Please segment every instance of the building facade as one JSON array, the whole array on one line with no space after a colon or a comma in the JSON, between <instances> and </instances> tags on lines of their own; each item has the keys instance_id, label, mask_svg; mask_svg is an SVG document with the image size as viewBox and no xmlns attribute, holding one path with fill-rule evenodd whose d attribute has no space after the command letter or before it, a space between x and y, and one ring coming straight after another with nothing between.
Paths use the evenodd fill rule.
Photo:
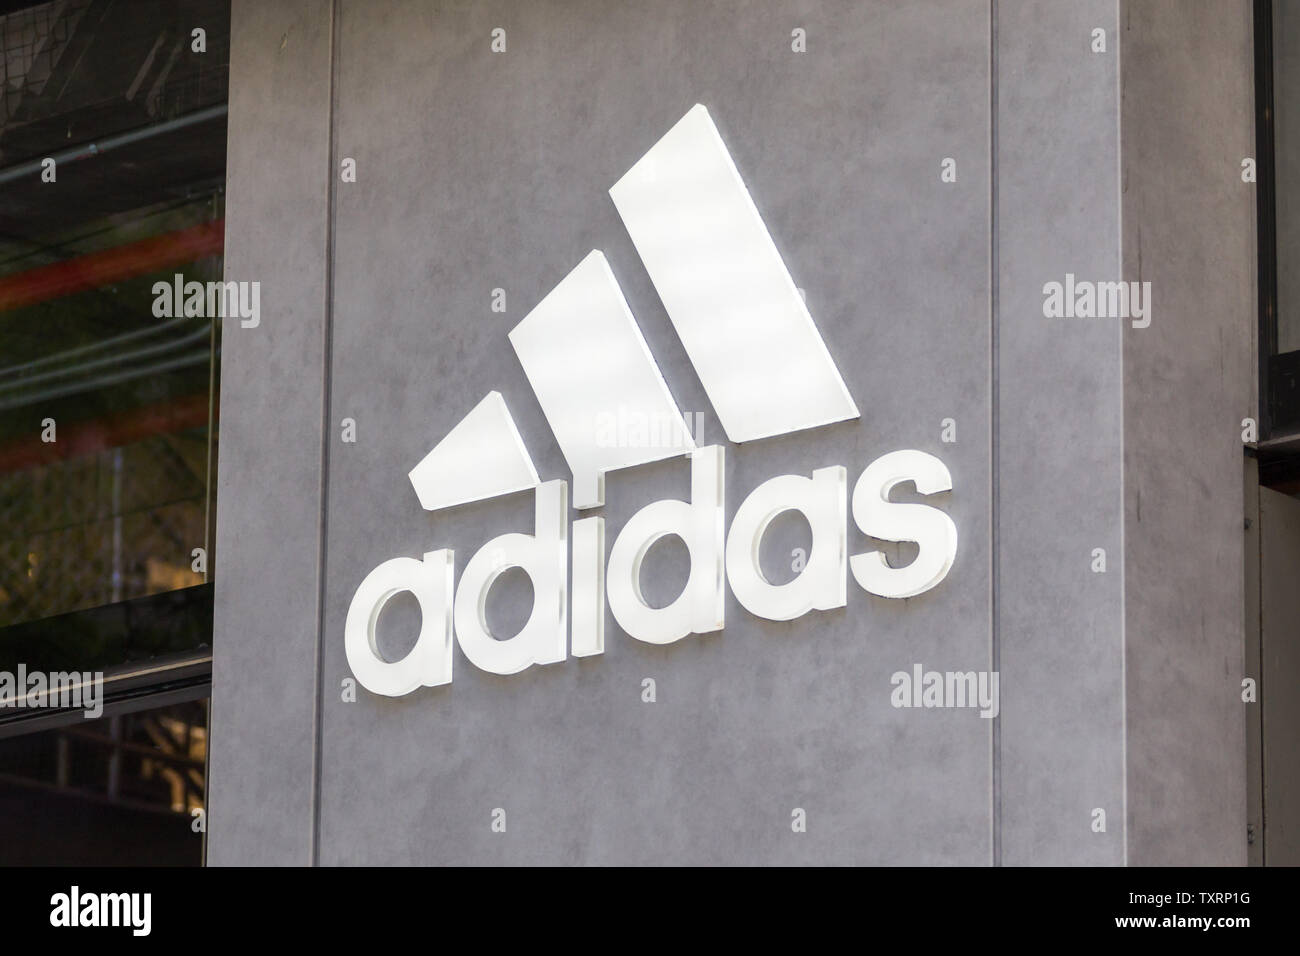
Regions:
<instances>
[{"instance_id":1,"label":"building facade","mask_svg":"<svg viewBox=\"0 0 1300 956\"><path fill-rule=\"evenodd\" d=\"M682 3L233 4L226 279L261 279L265 322L225 338L209 861L216 863L810 863L1077 864L1246 863L1242 419L1255 416L1255 193L1240 173L1253 152L1252 10L1244 3ZM606 608L604 653L499 675L473 666L457 643L452 682L392 698L350 686L343 627L359 585L384 560L452 548L456 575L489 538L534 530L532 491L426 513L405 475L491 391L500 392L541 479L579 482L507 336L593 249L603 252L677 408L701 416L698 445L724 447L726 520L768 478L843 465L851 482L880 455L909 448L937 457L951 474L951 491L930 500L952 520L960 541L948 575L924 595L892 600L848 583L845 604L778 623L752 614L726 588L724 628L659 646L630 638ZM698 103L707 109L860 414L850 420L757 441L730 442L636 235L609 190ZM601 515L607 555L632 515L656 499L691 500L691 462L681 456L607 474ZM895 673L997 672L1001 711L897 705ZM646 605L670 605L703 553L658 544L638 567ZM1133 282L1133 314L1051 315L1049 282L1073 300L1085 283ZM500 578L482 612L495 636L519 631L541 595L517 572ZM409 594L380 618L378 658L393 661L412 647L423 618ZM782 560L811 545L810 525L797 519L772 523L757 560L778 585ZM591 378L607 353L571 344L570 375ZM850 520L848 554L874 549Z\"/></svg>"},{"instance_id":2,"label":"building facade","mask_svg":"<svg viewBox=\"0 0 1300 956\"><path fill-rule=\"evenodd\" d=\"M0 805L20 826L0 840L0 861L288 865L1264 865L1300 863L1300 500L1300 218L1290 145L1300 105L1300 19L1284 0L182 0L65 0L0 10L5 86L0 133L0 544ZM82 673L98 704L73 708L27 674Z\"/></svg>"}]
</instances>

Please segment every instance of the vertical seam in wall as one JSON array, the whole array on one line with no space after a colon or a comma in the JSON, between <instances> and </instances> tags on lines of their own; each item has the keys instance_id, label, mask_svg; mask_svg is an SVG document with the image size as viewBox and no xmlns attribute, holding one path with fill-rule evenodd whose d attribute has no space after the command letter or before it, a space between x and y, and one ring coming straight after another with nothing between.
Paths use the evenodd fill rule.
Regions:
<instances>
[{"instance_id":1,"label":"vertical seam in wall","mask_svg":"<svg viewBox=\"0 0 1300 956\"><path fill-rule=\"evenodd\" d=\"M1120 443L1119 466L1120 625L1121 793L1121 827L1122 865L1128 866L1129 837L1128 803L1127 656L1127 562L1125 463L1127 449L1125 403L1125 317L1118 322L1120 376L1119 381L1119 437ZM1121 60L1123 21L1122 0L1115 0L1115 16L1116 142L1118 279L1124 281L1124 242L1123 87Z\"/></svg>"},{"instance_id":2,"label":"vertical seam in wall","mask_svg":"<svg viewBox=\"0 0 1300 956\"><path fill-rule=\"evenodd\" d=\"M317 568L318 578L316 649L315 659L311 812L311 838L308 865L318 866L321 813L323 690L323 669L327 573L328 509L331 400L332 332L334 304L334 266L335 176L333 164L336 151L334 118L336 85L337 39L340 0L332 0L330 7L329 34L329 84L327 126L327 213L325 245L325 273L321 400L321 440L319 485L320 519Z\"/></svg>"},{"instance_id":3,"label":"vertical seam in wall","mask_svg":"<svg viewBox=\"0 0 1300 956\"><path fill-rule=\"evenodd\" d=\"M999 491L998 446L998 394L999 372L998 350L999 280L999 237L997 153L998 143L997 0L990 0L989 64L990 90L989 154L990 164L990 234L989 255L990 309L990 377L989 396L990 418L990 579L989 583L990 669L1000 675L1000 647L998 625L998 514L997 499ZM990 805L991 853L993 867L1002 865L1001 788L1001 706L998 715L992 722L990 744L991 787Z\"/></svg>"}]
</instances>

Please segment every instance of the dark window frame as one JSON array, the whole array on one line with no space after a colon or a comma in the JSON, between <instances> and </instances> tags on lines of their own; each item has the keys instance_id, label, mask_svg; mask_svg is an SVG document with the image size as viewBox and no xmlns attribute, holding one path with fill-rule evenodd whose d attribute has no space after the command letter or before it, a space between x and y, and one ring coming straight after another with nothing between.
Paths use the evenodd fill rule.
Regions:
<instances>
[{"instance_id":1,"label":"dark window frame","mask_svg":"<svg viewBox=\"0 0 1300 956\"><path fill-rule=\"evenodd\" d=\"M1255 136L1257 226L1259 442L1300 437L1300 350L1278 353L1278 333L1276 179L1274 119L1274 44L1272 0L1254 0Z\"/></svg>"}]
</instances>

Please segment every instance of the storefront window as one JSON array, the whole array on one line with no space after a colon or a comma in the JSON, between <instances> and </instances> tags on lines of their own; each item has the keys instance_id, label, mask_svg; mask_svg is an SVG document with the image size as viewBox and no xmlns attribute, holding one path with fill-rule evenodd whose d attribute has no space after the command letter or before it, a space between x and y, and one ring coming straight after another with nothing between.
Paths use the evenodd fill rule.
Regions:
<instances>
[{"instance_id":1,"label":"storefront window","mask_svg":"<svg viewBox=\"0 0 1300 956\"><path fill-rule=\"evenodd\" d=\"M1266 440L1300 433L1300 8L1283 0L1257 0L1256 17L1258 180L1261 326L1260 345L1261 412Z\"/></svg>"},{"instance_id":2,"label":"storefront window","mask_svg":"<svg viewBox=\"0 0 1300 956\"><path fill-rule=\"evenodd\" d=\"M159 813L179 842L156 861L200 861L201 836L188 825L191 811L202 808L210 656L216 460L218 454L220 318L212 309L176 309L178 283L215 283L222 275L229 0L137 0L131 4L60 0L35 4L6 4L0 19L0 437L0 700L0 781L0 844L23 856L8 827L39 831L41 817L19 811L43 800L52 826L76 818L102 825L144 826ZM95 675L103 711L94 717L18 686L22 707L12 701L17 676L34 674ZM69 851L60 862L93 862L92 857Z\"/></svg>"}]
</instances>

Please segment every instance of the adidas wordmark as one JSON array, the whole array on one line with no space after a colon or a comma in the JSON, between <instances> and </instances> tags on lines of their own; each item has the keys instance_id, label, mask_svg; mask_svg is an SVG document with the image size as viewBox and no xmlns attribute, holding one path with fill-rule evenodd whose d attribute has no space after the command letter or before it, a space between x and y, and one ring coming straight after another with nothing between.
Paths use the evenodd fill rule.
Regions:
<instances>
[{"instance_id":1,"label":"adidas wordmark","mask_svg":"<svg viewBox=\"0 0 1300 956\"><path fill-rule=\"evenodd\" d=\"M846 605L847 574L872 595L901 599L923 594L945 579L957 554L957 529L947 514L933 505L889 501L892 489L910 481L923 496L952 490L950 471L937 457L918 450L885 453L860 472L849 495L847 469L838 465L768 479L749 493L725 529L725 449L718 445L698 448L603 254L592 250L508 335L573 475L573 507L581 511L603 506L606 472L685 455L691 462L691 499L654 501L641 509L621 529L605 561L605 518L591 515L569 523L569 483L561 479L542 482L500 392L490 392L408 474L423 508L433 510L533 489L534 531L497 536L473 554L454 588L454 554L449 548L385 561L365 576L352 599L345 625L346 659L360 684L378 695L397 696L452 681L453 641L476 667L499 675L604 652L605 603L622 630L640 642L667 644L724 627L724 580L741 605L758 617L780 621ZM858 418L858 411L706 108L696 105L609 192L729 440L741 443ZM802 512L813 531L808 562L793 581L774 586L759 568L759 546L770 521L787 509ZM652 544L670 534L683 539L691 565L684 591L667 607L651 608L640 594L641 565ZM489 634L484 611L492 584L505 570L524 569L533 583L534 605L523 630L506 641ZM400 661L387 661L379 654L375 628L387 600L404 591L416 596L423 618L414 648ZM847 556L849 509L860 531L879 540L917 543L919 555L906 567L891 567L879 550ZM608 440L613 417L656 423L653 440ZM575 350L598 361L574 361Z\"/></svg>"}]
</instances>

